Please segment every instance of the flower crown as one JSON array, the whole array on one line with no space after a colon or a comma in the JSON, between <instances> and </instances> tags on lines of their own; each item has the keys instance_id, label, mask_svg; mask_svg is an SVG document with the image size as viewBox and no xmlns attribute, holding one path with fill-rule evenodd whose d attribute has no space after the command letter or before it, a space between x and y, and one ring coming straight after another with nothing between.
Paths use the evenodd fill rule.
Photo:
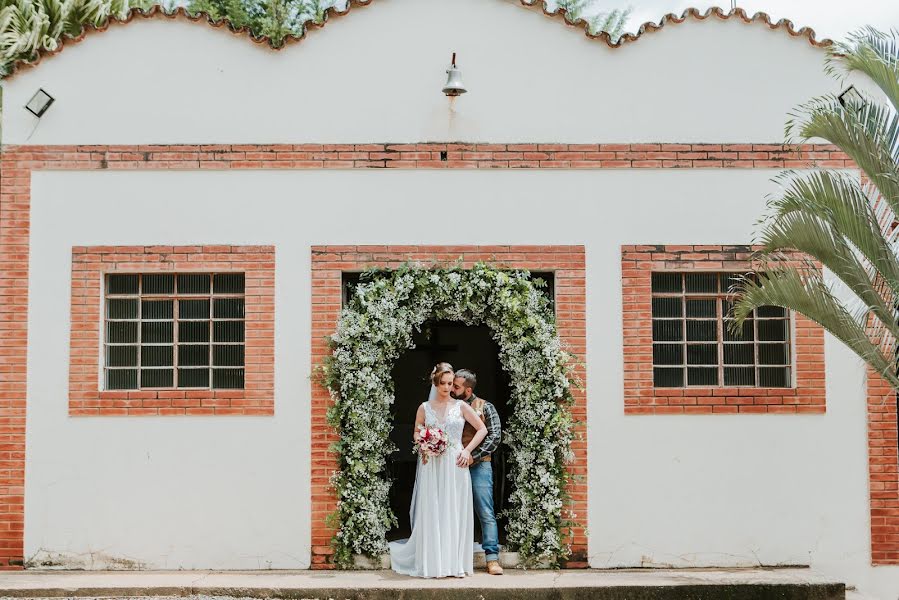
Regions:
<instances>
[{"instance_id":1,"label":"flower crown","mask_svg":"<svg viewBox=\"0 0 899 600\"><path fill-rule=\"evenodd\" d=\"M437 372L437 367L441 365L446 365L450 371L454 370L451 364L443 362L436 364L432 369L431 374L432 378Z\"/></svg>"}]
</instances>

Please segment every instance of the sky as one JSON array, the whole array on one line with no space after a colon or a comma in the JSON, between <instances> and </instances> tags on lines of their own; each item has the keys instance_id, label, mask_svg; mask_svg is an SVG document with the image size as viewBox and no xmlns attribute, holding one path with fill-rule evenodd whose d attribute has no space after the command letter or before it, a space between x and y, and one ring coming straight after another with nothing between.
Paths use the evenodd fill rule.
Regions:
<instances>
[{"instance_id":1,"label":"sky","mask_svg":"<svg viewBox=\"0 0 899 600\"><path fill-rule=\"evenodd\" d=\"M850 2L831 0L737 0L737 6L747 11L750 15L756 12L767 12L774 22L782 18L790 19L797 28L808 26L814 29L818 38L844 39L847 33L866 25L872 25L882 30L899 29L899 0L854 0ZM631 6L633 10L627 29L632 32L646 21L658 22L665 13L681 14L687 8L693 7L703 10L713 6L718 6L726 10L730 10L731 0L722 0L715 2L699 0L598 0L597 5L602 10Z\"/></svg>"}]
</instances>

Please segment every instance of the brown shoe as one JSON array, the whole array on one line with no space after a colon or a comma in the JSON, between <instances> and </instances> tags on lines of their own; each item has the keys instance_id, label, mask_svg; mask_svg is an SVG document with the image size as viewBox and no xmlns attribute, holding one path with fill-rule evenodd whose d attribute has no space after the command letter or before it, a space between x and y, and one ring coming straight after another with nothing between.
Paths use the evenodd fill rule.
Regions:
<instances>
[{"instance_id":1,"label":"brown shoe","mask_svg":"<svg viewBox=\"0 0 899 600\"><path fill-rule=\"evenodd\" d=\"M503 570L498 561L487 561L487 572L491 575L503 575Z\"/></svg>"}]
</instances>

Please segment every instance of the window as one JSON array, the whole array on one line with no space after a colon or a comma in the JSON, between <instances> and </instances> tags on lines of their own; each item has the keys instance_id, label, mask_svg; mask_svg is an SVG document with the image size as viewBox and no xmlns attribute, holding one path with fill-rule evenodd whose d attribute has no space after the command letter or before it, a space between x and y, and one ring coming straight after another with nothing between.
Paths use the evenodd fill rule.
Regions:
<instances>
[{"instance_id":1,"label":"window","mask_svg":"<svg viewBox=\"0 0 899 600\"><path fill-rule=\"evenodd\" d=\"M111 274L106 276L104 366L104 388L108 390L167 389L244 389L245 332L245 278L243 273L227 273L211 274L191 273L165 274Z\"/></svg>"},{"instance_id":2,"label":"window","mask_svg":"<svg viewBox=\"0 0 899 600\"><path fill-rule=\"evenodd\" d=\"M777 307L760 307L746 320L738 336L730 331L728 290L739 274L704 272L672 273L654 272L651 279L652 298L653 372L654 386L658 388L678 388L692 386L722 386L791 387L790 320L787 310Z\"/></svg>"}]
</instances>

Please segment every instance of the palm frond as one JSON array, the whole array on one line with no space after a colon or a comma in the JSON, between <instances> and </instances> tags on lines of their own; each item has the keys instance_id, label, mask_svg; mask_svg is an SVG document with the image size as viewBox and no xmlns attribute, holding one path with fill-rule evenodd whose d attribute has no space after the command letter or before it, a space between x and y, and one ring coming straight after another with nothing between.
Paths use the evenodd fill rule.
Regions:
<instances>
[{"instance_id":1,"label":"palm frond","mask_svg":"<svg viewBox=\"0 0 899 600\"><path fill-rule=\"evenodd\" d=\"M836 74L862 73L872 80L882 91L895 110L899 108L899 31L881 32L869 26L851 34L846 42L837 44L829 49L828 64L828 72Z\"/></svg>"},{"instance_id":2,"label":"palm frond","mask_svg":"<svg viewBox=\"0 0 899 600\"><path fill-rule=\"evenodd\" d=\"M894 295L899 296L899 262L895 248L897 229L894 225L897 216L887 203L879 201L875 191L847 173L832 171L824 171L800 175L788 170L779 179L783 187L783 194L769 202L770 224L795 212L806 213L826 222L831 236L843 238L845 243L864 261L869 280L882 280L890 289ZM780 239L776 247L772 246L773 240L767 243L769 253L794 248L792 237L788 236Z\"/></svg>"},{"instance_id":3,"label":"palm frond","mask_svg":"<svg viewBox=\"0 0 899 600\"><path fill-rule=\"evenodd\" d=\"M887 333L873 339L868 335L877 328L868 327L867 323L859 323L846 309L819 272L810 265L805 269L774 267L760 274L757 282L750 278L743 279L739 299L734 308L735 329L757 308L768 305L780 306L798 312L819 324L854 351L895 388L899 390L899 378L896 373L896 339Z\"/></svg>"},{"instance_id":4,"label":"palm frond","mask_svg":"<svg viewBox=\"0 0 899 600\"><path fill-rule=\"evenodd\" d=\"M780 251L791 248L816 259L832 272L856 298L855 307L853 317L863 321L870 312L883 322L893 336L899 339L899 325L895 321L893 309L897 298L892 290L876 283L879 279L871 279L868 270L852 247L825 220L810 212L796 210L779 216L766 227L762 241L768 254L777 256Z\"/></svg>"},{"instance_id":5,"label":"palm frond","mask_svg":"<svg viewBox=\"0 0 899 600\"><path fill-rule=\"evenodd\" d=\"M899 166L893 156L895 141L899 136L899 121L887 111L876 108L872 101L865 102L862 115L843 108L835 96L824 96L798 108L787 125L787 133L790 138L797 133L806 141L813 138L821 138L837 146L851 158L877 188L879 193L890 203L894 211L899 215Z\"/></svg>"},{"instance_id":6,"label":"palm frond","mask_svg":"<svg viewBox=\"0 0 899 600\"><path fill-rule=\"evenodd\" d=\"M761 222L762 268L756 279L747 276L737 287L733 312L735 329L757 308L769 304L790 309L814 320L847 345L899 391L897 371L897 344L899 333L899 141L899 33L884 34L869 28L861 31L829 53L827 68L831 74L842 76L855 72L868 76L884 93L887 104L869 95L859 105L843 107L834 95L815 98L795 110L786 126L787 138L823 139L839 147L860 167L861 179L840 170L809 173L786 172L778 179L782 189L769 203L769 216ZM797 266L795 250L807 257ZM826 281L820 266L834 276Z\"/></svg>"}]
</instances>

